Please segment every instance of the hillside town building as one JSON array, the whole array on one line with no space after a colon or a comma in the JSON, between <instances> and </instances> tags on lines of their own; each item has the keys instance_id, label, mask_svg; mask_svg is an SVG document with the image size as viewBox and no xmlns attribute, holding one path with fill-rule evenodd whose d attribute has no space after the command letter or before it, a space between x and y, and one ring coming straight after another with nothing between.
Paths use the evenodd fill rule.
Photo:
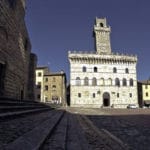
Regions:
<instances>
[{"instance_id":1,"label":"hillside town building","mask_svg":"<svg viewBox=\"0 0 150 150\"><path fill-rule=\"evenodd\" d=\"M63 71L54 73L55 72L49 72L48 67L37 67L36 72L36 97L38 101L49 103L54 103L59 104L66 105L66 75Z\"/></svg>"},{"instance_id":2,"label":"hillside town building","mask_svg":"<svg viewBox=\"0 0 150 150\"><path fill-rule=\"evenodd\" d=\"M35 96L37 101L45 102L44 99L43 90L44 92L44 81L43 83L44 79L44 75L48 73L49 71L48 67L44 66L42 67L37 67L36 70L36 83L35 81L36 85L36 89Z\"/></svg>"},{"instance_id":3,"label":"hillside town building","mask_svg":"<svg viewBox=\"0 0 150 150\"><path fill-rule=\"evenodd\" d=\"M36 55L31 53L31 46L30 41L26 27L24 19L25 17L25 10L26 4L25 0L0 0L0 97L5 97L15 99L27 99L34 100L35 70L37 59Z\"/></svg>"},{"instance_id":4,"label":"hillside town building","mask_svg":"<svg viewBox=\"0 0 150 150\"><path fill-rule=\"evenodd\" d=\"M149 107L150 105L150 80L146 80L142 81L139 81L138 84L138 94L139 106L141 107L145 106Z\"/></svg>"},{"instance_id":5,"label":"hillside town building","mask_svg":"<svg viewBox=\"0 0 150 150\"><path fill-rule=\"evenodd\" d=\"M83 51L69 51L68 56L70 64L70 103L72 107L82 107L99 108L103 107L122 108L126 108L130 104L134 104L138 105L137 94L137 77L136 72L137 56L120 54L116 53L116 54L112 52L110 40L110 36L111 28L107 24L106 19L96 18L94 29L95 45L96 51L89 52Z\"/></svg>"}]
</instances>

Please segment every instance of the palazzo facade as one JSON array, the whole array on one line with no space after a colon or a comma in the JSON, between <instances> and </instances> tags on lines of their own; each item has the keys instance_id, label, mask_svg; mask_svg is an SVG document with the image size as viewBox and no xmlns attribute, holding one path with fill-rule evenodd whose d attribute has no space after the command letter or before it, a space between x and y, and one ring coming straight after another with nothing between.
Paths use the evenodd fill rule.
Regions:
<instances>
[{"instance_id":1,"label":"palazzo facade","mask_svg":"<svg viewBox=\"0 0 150 150\"><path fill-rule=\"evenodd\" d=\"M69 51L68 56L70 64L70 105L73 107L80 107L99 108L103 107L122 108L126 108L130 104L134 104L138 105L137 92L137 77L136 72L137 56L130 55L118 54L113 53L111 49L110 36L111 28L108 26L105 18L96 18L94 28L95 46L96 50L91 52L79 51Z\"/></svg>"}]
</instances>

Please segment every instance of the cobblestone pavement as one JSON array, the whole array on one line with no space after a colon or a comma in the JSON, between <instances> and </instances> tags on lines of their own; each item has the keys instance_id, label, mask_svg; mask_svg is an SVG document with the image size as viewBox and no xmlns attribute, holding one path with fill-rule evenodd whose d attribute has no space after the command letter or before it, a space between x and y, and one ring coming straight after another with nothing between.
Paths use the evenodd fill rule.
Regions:
<instances>
[{"instance_id":1,"label":"cobblestone pavement","mask_svg":"<svg viewBox=\"0 0 150 150\"><path fill-rule=\"evenodd\" d=\"M65 150L102 150L100 149L109 150L127 150L130 148L129 147L117 140L111 137L110 136L110 135L105 132L101 131L99 131L99 129L95 127L91 121L84 116L79 114L73 114L71 109L70 108L70 113L66 112L64 115L56 125L52 132L50 132L50 133L43 144L41 145L40 150L56 150L60 149Z\"/></svg>"},{"instance_id":2,"label":"cobblestone pavement","mask_svg":"<svg viewBox=\"0 0 150 150\"><path fill-rule=\"evenodd\" d=\"M61 119L59 123L53 131L47 138L46 140L40 148L40 150L60 150L58 149L65 150L90 150L90 148L87 141L86 140L83 133L82 134L82 130L76 118L76 116L68 113L65 113L63 117Z\"/></svg>"},{"instance_id":3,"label":"cobblestone pavement","mask_svg":"<svg viewBox=\"0 0 150 150\"><path fill-rule=\"evenodd\" d=\"M150 150L149 144L150 142L150 132L149 128L150 122L150 109L135 109L131 110L125 109L94 109L72 108L65 108L67 112L61 111L65 109L61 107L60 112L58 109L45 112L37 113L31 115L27 115L12 119L0 120L0 149L4 149L12 146L16 147L19 146L20 148L27 143L19 144L19 138L21 143L27 140L25 138L34 139L29 141L31 145L33 141L33 145L28 150L36 149L45 150L47 149L54 150L60 149L65 150L102 150L100 149L109 150ZM37 143L40 147L36 148L35 149L37 140L41 143L40 145ZM15 145L11 143L18 143L19 145ZM41 138L44 133L44 138ZM38 130L40 133L36 133ZM42 125L44 126L39 129ZM22 142L20 137L22 137ZM42 130L46 128L46 130ZM23 149L26 150L26 148Z\"/></svg>"},{"instance_id":4,"label":"cobblestone pavement","mask_svg":"<svg viewBox=\"0 0 150 150\"><path fill-rule=\"evenodd\" d=\"M150 109L100 109L102 110L96 109L74 109L74 113L79 113L87 115L90 120L101 130L101 129L105 129L125 143L134 150L150 150Z\"/></svg>"}]
</instances>

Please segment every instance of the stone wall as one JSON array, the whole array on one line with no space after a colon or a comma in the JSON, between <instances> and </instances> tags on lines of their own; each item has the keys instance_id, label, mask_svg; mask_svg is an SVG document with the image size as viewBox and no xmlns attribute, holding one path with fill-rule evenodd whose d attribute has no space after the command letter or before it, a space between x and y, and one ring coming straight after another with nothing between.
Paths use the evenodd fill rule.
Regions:
<instances>
[{"instance_id":1,"label":"stone wall","mask_svg":"<svg viewBox=\"0 0 150 150\"><path fill-rule=\"evenodd\" d=\"M24 20L25 13L25 9L23 4L21 0L13 0L15 1L7 0L1 0L0 3L0 63L5 65L5 76L3 76L3 89L1 89L1 97L6 97L18 99L28 99L28 88L29 68L31 46Z\"/></svg>"},{"instance_id":2,"label":"stone wall","mask_svg":"<svg viewBox=\"0 0 150 150\"><path fill-rule=\"evenodd\" d=\"M29 90L28 95L28 96L30 100L35 100L35 87L36 89L35 85L36 81L34 80L36 80L36 76L35 72L37 65L37 56L35 54L31 53L30 56L29 72L28 89L28 92Z\"/></svg>"}]
</instances>

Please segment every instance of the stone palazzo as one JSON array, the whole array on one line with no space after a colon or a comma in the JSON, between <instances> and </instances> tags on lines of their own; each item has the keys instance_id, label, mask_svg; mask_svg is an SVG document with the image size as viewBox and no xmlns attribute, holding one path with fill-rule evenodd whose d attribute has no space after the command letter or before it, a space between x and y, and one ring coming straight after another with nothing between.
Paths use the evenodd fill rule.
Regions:
<instances>
[{"instance_id":1,"label":"stone palazzo","mask_svg":"<svg viewBox=\"0 0 150 150\"><path fill-rule=\"evenodd\" d=\"M78 51L69 51L68 56L70 64L70 103L72 107L82 107L99 108L103 107L122 108L126 108L130 104L134 104L138 105L137 94L137 77L136 72L137 56L120 54L116 53L116 54L112 52L111 48L110 37L111 28L107 24L106 19L96 18L96 21L94 27L95 46L96 50L91 52L83 51L82 52Z\"/></svg>"}]
</instances>

